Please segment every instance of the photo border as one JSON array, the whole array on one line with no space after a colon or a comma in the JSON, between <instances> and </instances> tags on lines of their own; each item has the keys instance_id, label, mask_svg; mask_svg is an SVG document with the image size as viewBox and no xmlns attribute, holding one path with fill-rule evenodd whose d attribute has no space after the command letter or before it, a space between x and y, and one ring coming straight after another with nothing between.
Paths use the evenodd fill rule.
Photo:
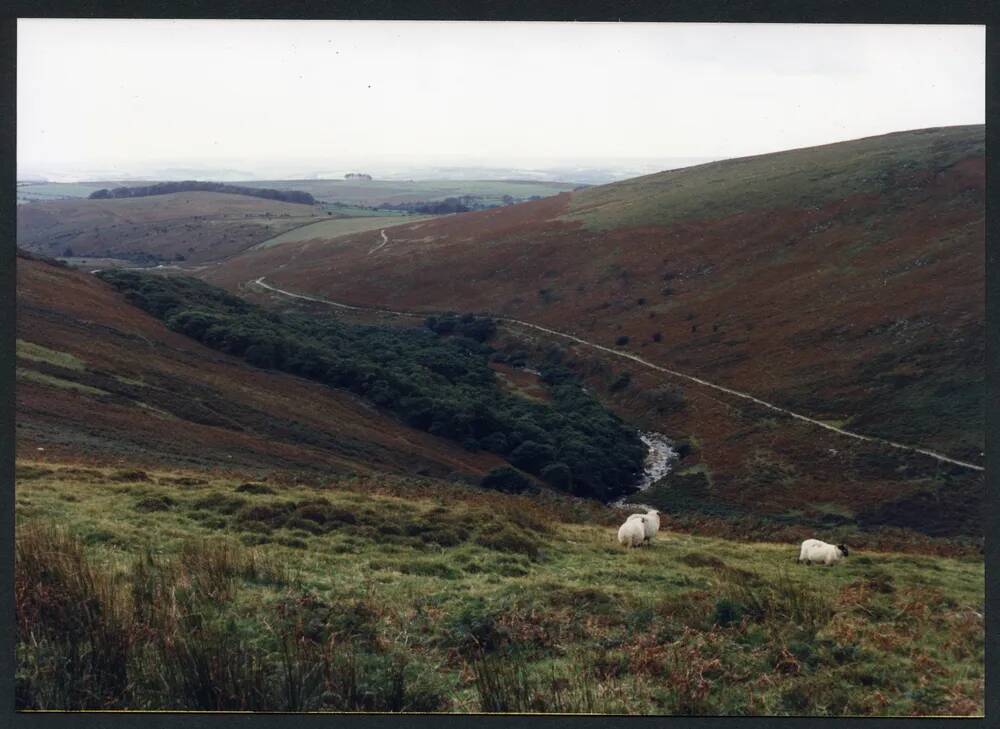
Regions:
<instances>
[{"instance_id":1,"label":"photo border","mask_svg":"<svg viewBox=\"0 0 1000 729\"><path fill-rule=\"evenodd\" d=\"M998 165L988 151L1000 142L1000 133L989 122L997 117L996 79L1000 70L994 36L997 11L987 0L912 1L900 0L833 0L825 3L800 0L699 0L596 2L448 2L413 0L404 4L387 0L355 2L324 2L289 0L279 5L261 0L175 0L167 2L133 0L28 2L17 0L6 4L0 24L0 157L6 194L0 196L0 302L4 313L0 317L3 419L0 429L2 488L0 492L0 613L0 725L29 729L72 726L85 728L232 727L319 726L321 722L338 727L539 727L634 727L639 725L717 727L796 727L828 726L833 719L822 717L641 717L504 714L427 715L170 712L14 712L14 602L13 598L15 309L16 191L16 17L288 19L612 21L713 22L987 24L986 74L987 202L986 308L987 356L986 481L987 490L985 559L988 566L1000 563L1000 506L993 473L996 459L992 449L997 434L1000 394L993 386L1000 350L1000 328L996 327L1000 273L994 244L998 240L998 215L988 193ZM997 617L1000 592L996 569L988 567L986 578L986 716L995 721L1000 714L997 665L1000 660ZM876 717L848 720L873 729L910 725L912 719ZM967 726L986 724L986 719L952 718L923 718L920 727L936 727L961 721Z\"/></svg>"}]
</instances>

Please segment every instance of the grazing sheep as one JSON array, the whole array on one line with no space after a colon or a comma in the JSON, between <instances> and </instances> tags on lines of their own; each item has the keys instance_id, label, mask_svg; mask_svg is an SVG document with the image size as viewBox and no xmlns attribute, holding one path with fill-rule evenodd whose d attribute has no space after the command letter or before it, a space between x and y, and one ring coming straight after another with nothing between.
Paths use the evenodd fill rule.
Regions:
<instances>
[{"instance_id":1,"label":"grazing sheep","mask_svg":"<svg viewBox=\"0 0 1000 729\"><path fill-rule=\"evenodd\" d=\"M810 564L815 563L822 563L828 566L835 564L848 555L848 549L846 545L833 545L814 539L807 539L802 544L798 561Z\"/></svg>"},{"instance_id":2,"label":"grazing sheep","mask_svg":"<svg viewBox=\"0 0 1000 729\"><path fill-rule=\"evenodd\" d=\"M638 519L629 518L621 526L618 531L618 540L620 544L626 547L638 547L642 545L645 539L645 532L644 528L645 520L645 516Z\"/></svg>"},{"instance_id":3,"label":"grazing sheep","mask_svg":"<svg viewBox=\"0 0 1000 729\"><path fill-rule=\"evenodd\" d=\"M660 520L659 511L655 510L650 510L645 514L633 514L628 517L629 520L638 519L643 519L644 527L644 541L651 542L654 535L658 532L660 525Z\"/></svg>"}]
</instances>

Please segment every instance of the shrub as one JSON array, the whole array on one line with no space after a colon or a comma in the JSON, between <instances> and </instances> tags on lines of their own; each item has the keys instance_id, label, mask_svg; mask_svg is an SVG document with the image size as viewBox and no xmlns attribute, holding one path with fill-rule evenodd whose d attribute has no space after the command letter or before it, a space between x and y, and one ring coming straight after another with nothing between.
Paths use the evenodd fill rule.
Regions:
<instances>
[{"instance_id":1,"label":"shrub","mask_svg":"<svg viewBox=\"0 0 1000 729\"><path fill-rule=\"evenodd\" d=\"M533 559L539 556L539 538L526 534L521 530L509 525L504 525L498 528L481 531L475 540L477 544L493 550L523 554Z\"/></svg>"},{"instance_id":2,"label":"shrub","mask_svg":"<svg viewBox=\"0 0 1000 729\"><path fill-rule=\"evenodd\" d=\"M250 482L238 485L234 490L240 493L263 494L273 494L276 492L272 488L264 484Z\"/></svg>"},{"instance_id":3,"label":"shrub","mask_svg":"<svg viewBox=\"0 0 1000 729\"><path fill-rule=\"evenodd\" d=\"M176 502L168 496L154 496L145 498L136 503L134 507L135 511L146 512L164 511L171 508Z\"/></svg>"},{"instance_id":4,"label":"shrub","mask_svg":"<svg viewBox=\"0 0 1000 729\"><path fill-rule=\"evenodd\" d=\"M147 482L151 480L146 471L130 469L131 470L117 470L108 477L111 481L126 482Z\"/></svg>"},{"instance_id":5,"label":"shrub","mask_svg":"<svg viewBox=\"0 0 1000 729\"><path fill-rule=\"evenodd\" d=\"M572 485L572 474L570 469L565 463L552 463L542 468L540 475L542 479L556 488L561 490L568 491Z\"/></svg>"},{"instance_id":6,"label":"shrub","mask_svg":"<svg viewBox=\"0 0 1000 729\"><path fill-rule=\"evenodd\" d=\"M627 371L623 371L614 381L609 388L611 392L618 392L627 388L631 383L631 373Z\"/></svg>"},{"instance_id":7,"label":"shrub","mask_svg":"<svg viewBox=\"0 0 1000 729\"><path fill-rule=\"evenodd\" d=\"M194 509L202 509L215 511L224 514L234 514L246 504L246 500L240 497L234 497L218 492L214 492L197 499L193 504Z\"/></svg>"},{"instance_id":8,"label":"shrub","mask_svg":"<svg viewBox=\"0 0 1000 729\"><path fill-rule=\"evenodd\" d=\"M628 344L630 340L628 336L624 335L620 335L615 341L616 346L624 346Z\"/></svg>"},{"instance_id":9,"label":"shrub","mask_svg":"<svg viewBox=\"0 0 1000 729\"><path fill-rule=\"evenodd\" d=\"M719 626L726 627L734 623L738 623L745 613L747 609L743 604L728 598L722 598L716 602L713 618L713 622Z\"/></svg>"},{"instance_id":10,"label":"shrub","mask_svg":"<svg viewBox=\"0 0 1000 729\"><path fill-rule=\"evenodd\" d=\"M534 486L530 479L518 470L508 466L501 466L490 471L480 482L480 487L511 493L521 493L532 490Z\"/></svg>"},{"instance_id":11,"label":"shrub","mask_svg":"<svg viewBox=\"0 0 1000 729\"><path fill-rule=\"evenodd\" d=\"M531 473L538 473L547 465L553 462L556 456L556 450L551 446L530 440L526 440L519 445L510 453L509 460L516 467Z\"/></svg>"}]
</instances>

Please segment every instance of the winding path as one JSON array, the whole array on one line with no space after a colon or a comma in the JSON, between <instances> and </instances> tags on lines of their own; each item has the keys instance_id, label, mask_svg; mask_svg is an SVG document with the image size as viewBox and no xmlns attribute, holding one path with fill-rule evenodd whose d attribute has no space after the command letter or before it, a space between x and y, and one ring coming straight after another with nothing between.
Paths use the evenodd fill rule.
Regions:
<instances>
[{"instance_id":1,"label":"winding path","mask_svg":"<svg viewBox=\"0 0 1000 729\"><path fill-rule=\"evenodd\" d=\"M380 232L383 241L369 251L368 256L374 253L386 245L389 241L384 229L381 229Z\"/></svg>"},{"instance_id":2,"label":"winding path","mask_svg":"<svg viewBox=\"0 0 1000 729\"><path fill-rule=\"evenodd\" d=\"M898 449L921 454L940 461L976 471L985 471L983 466L963 461L923 448L849 431L789 410L760 399L752 395L704 380L698 377L657 365L630 353L613 349L570 334L513 318L494 316L495 321L522 326L589 347L617 357L630 360L647 368L698 384L756 404L796 419L857 440L882 444ZM263 275L252 283L275 293L293 298L309 301L348 310L373 312L412 318L425 318L429 313L413 313L373 307L359 307L291 292L266 284ZM382 230L384 240L380 247L389 241Z\"/></svg>"}]
</instances>

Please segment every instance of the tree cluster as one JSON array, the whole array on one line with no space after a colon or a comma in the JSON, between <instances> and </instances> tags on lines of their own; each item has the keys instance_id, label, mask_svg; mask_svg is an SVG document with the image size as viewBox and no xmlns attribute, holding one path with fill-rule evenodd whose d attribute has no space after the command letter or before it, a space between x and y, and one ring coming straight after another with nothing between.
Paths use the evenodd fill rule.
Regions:
<instances>
[{"instance_id":1,"label":"tree cluster","mask_svg":"<svg viewBox=\"0 0 1000 729\"><path fill-rule=\"evenodd\" d=\"M468 315L449 315L429 319L427 328L405 329L347 324L334 318L271 312L198 280L181 277L165 277L124 270L107 270L98 275L124 293L129 301L165 321L167 326L220 351L239 356L255 366L283 371L351 391L396 415L408 425L457 442L470 450L490 450L517 468L545 480L556 489L608 501L629 492L641 472L646 450L637 433L585 392L573 373L557 364L544 368L541 376L551 392L551 402L544 403L520 397L502 389L487 362L493 350L485 343L496 326L490 319Z\"/></svg>"},{"instance_id":2,"label":"tree cluster","mask_svg":"<svg viewBox=\"0 0 1000 729\"><path fill-rule=\"evenodd\" d=\"M89 199L103 199L141 197L192 191L205 191L244 195L286 202L312 205L316 202L312 194L302 191L247 187L207 181L180 181L178 182L162 182L144 186L122 187L98 190L90 194Z\"/></svg>"}]
</instances>

